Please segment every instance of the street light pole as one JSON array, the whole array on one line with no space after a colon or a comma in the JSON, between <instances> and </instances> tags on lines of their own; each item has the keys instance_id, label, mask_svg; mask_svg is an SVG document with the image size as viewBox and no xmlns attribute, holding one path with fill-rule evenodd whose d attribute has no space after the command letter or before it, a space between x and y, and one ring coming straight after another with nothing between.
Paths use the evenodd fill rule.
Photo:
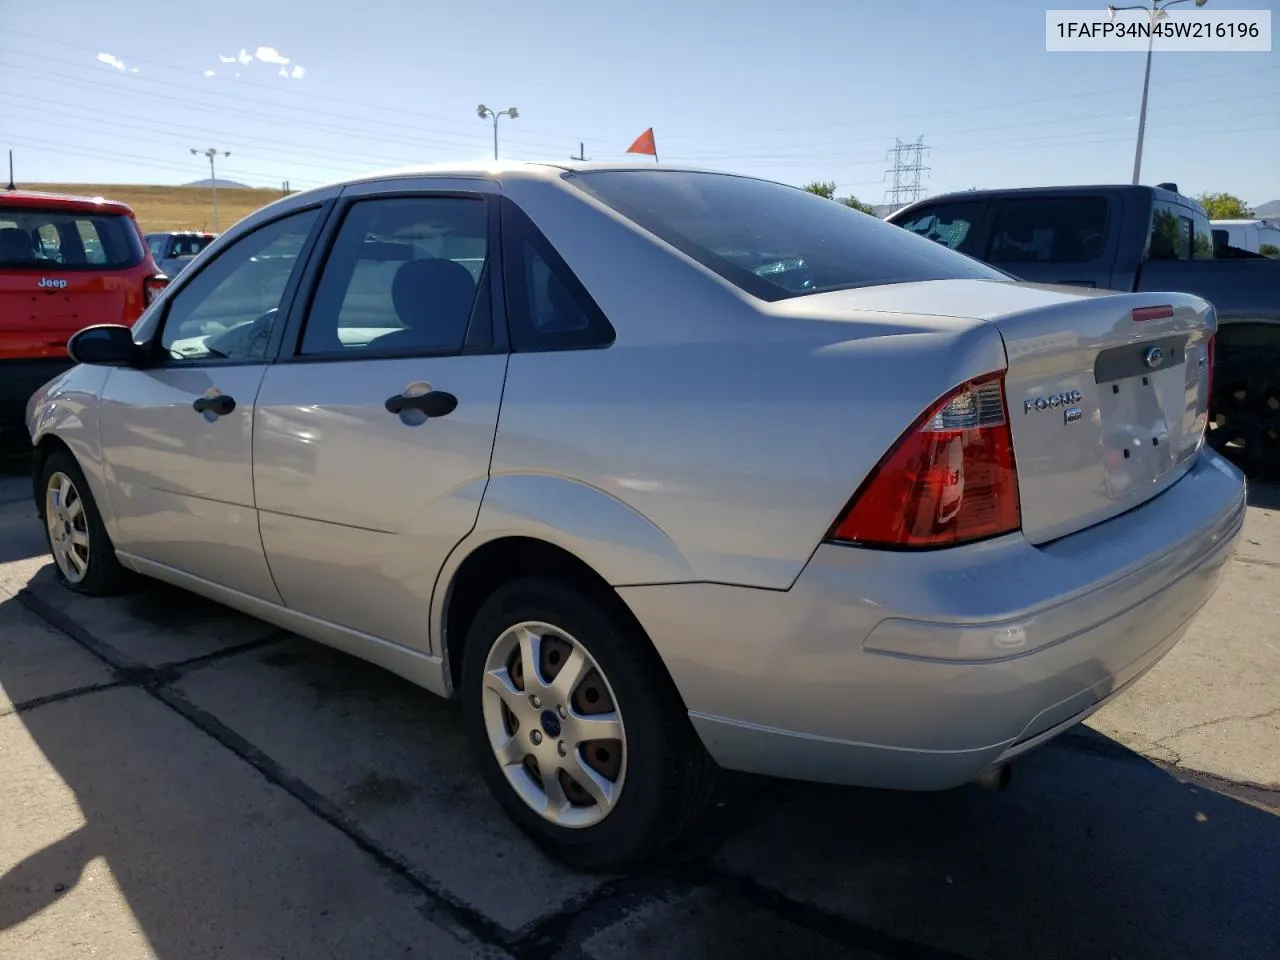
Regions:
<instances>
[{"instance_id":1,"label":"street light pole","mask_svg":"<svg viewBox=\"0 0 1280 960\"><path fill-rule=\"evenodd\" d=\"M219 225L215 160L219 153L215 148L210 147L205 150L190 149L191 155L202 155L208 158L210 169L210 182L212 194L213 218L213 233L219 232ZM224 151L220 155L224 157L231 156L229 152Z\"/></svg>"},{"instance_id":2,"label":"street light pole","mask_svg":"<svg viewBox=\"0 0 1280 960\"><path fill-rule=\"evenodd\" d=\"M1153 50L1154 33L1149 31L1144 78L1132 180L1132 185L1138 185L1140 181L1143 148ZM1165 9L1188 0L1166 0L1162 3L1157 0L1151 0L1150 5L1136 5L1120 6L1108 5L1109 16L1114 19L1117 12L1123 10L1144 10L1148 12L1150 27L1154 25L1164 14ZM1195 6L1202 7L1208 0L1195 0Z\"/></svg>"},{"instance_id":3,"label":"street light pole","mask_svg":"<svg viewBox=\"0 0 1280 960\"><path fill-rule=\"evenodd\" d=\"M498 126L500 117L505 116L515 120L519 116L517 108L512 107L497 111L493 111L483 104L477 106L477 114L481 119L492 118L493 128L494 160L498 160Z\"/></svg>"}]
</instances>

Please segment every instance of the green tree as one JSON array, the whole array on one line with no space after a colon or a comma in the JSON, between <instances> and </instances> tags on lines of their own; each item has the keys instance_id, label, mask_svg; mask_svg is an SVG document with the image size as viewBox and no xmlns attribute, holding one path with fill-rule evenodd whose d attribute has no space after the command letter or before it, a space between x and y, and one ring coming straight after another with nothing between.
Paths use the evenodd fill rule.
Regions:
<instances>
[{"instance_id":1,"label":"green tree","mask_svg":"<svg viewBox=\"0 0 1280 960\"><path fill-rule=\"evenodd\" d=\"M835 190L837 186L835 182L812 182L805 185L803 189L809 192L828 199L834 199Z\"/></svg>"},{"instance_id":2,"label":"green tree","mask_svg":"<svg viewBox=\"0 0 1280 960\"><path fill-rule=\"evenodd\" d=\"M1211 220L1239 219L1253 219L1253 211L1239 198L1228 193L1203 193L1195 198L1203 207Z\"/></svg>"},{"instance_id":3,"label":"green tree","mask_svg":"<svg viewBox=\"0 0 1280 960\"><path fill-rule=\"evenodd\" d=\"M1260 254L1269 258L1276 259L1280 259L1280 246L1269 244L1261 244L1259 250Z\"/></svg>"},{"instance_id":4,"label":"green tree","mask_svg":"<svg viewBox=\"0 0 1280 960\"><path fill-rule=\"evenodd\" d=\"M836 198L835 193L837 185L834 181L820 182L815 181L804 185L803 189L809 192L827 199L837 200L847 206L873 216L877 215L873 206L862 202L853 196L842 198Z\"/></svg>"},{"instance_id":5,"label":"green tree","mask_svg":"<svg viewBox=\"0 0 1280 960\"><path fill-rule=\"evenodd\" d=\"M872 205L861 202L853 195L842 199L842 201L845 205L872 216L877 216L875 209Z\"/></svg>"}]
</instances>

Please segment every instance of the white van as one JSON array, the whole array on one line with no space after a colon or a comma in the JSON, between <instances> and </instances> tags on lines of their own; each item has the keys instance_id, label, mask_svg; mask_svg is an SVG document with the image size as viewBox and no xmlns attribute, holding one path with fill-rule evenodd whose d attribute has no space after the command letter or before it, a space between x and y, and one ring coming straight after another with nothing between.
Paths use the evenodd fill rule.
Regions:
<instances>
[{"instance_id":1,"label":"white van","mask_svg":"<svg viewBox=\"0 0 1280 960\"><path fill-rule=\"evenodd\" d=\"M1228 245L1255 253L1261 253L1272 258L1280 258L1280 225L1268 219L1211 220L1211 227L1214 231L1224 230L1228 233Z\"/></svg>"}]
</instances>

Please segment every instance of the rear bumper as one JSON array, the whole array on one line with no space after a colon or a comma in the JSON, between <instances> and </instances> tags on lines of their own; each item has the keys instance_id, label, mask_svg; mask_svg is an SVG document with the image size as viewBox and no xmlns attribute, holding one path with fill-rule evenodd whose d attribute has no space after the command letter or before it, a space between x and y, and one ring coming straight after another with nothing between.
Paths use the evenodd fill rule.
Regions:
<instances>
[{"instance_id":1,"label":"rear bumper","mask_svg":"<svg viewBox=\"0 0 1280 960\"><path fill-rule=\"evenodd\" d=\"M25 435L25 412L27 401L39 388L74 365L69 357L57 358L19 359L0 359L0 436L21 431Z\"/></svg>"},{"instance_id":2,"label":"rear bumper","mask_svg":"<svg viewBox=\"0 0 1280 960\"><path fill-rule=\"evenodd\" d=\"M707 584L630 587L619 590L655 642L709 751L725 767L800 779L908 789L939 789L961 784L988 766L1023 751L1086 717L1157 662L1182 636L1195 614L1215 591L1244 522L1244 478L1223 459L1206 449L1183 479L1147 504L1082 532L1036 547L1016 535L952 550L900 554L823 544L789 591L771 591Z\"/></svg>"}]
</instances>

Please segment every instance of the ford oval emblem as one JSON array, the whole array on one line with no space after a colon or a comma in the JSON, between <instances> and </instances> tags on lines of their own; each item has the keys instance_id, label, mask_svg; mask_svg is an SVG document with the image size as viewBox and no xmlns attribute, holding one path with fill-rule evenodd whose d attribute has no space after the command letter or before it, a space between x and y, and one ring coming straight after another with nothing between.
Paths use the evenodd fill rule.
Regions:
<instances>
[{"instance_id":1,"label":"ford oval emblem","mask_svg":"<svg viewBox=\"0 0 1280 960\"><path fill-rule=\"evenodd\" d=\"M1152 346L1145 352L1144 361L1147 367L1151 369L1158 368L1163 363L1164 357L1162 349L1157 346Z\"/></svg>"}]
</instances>

